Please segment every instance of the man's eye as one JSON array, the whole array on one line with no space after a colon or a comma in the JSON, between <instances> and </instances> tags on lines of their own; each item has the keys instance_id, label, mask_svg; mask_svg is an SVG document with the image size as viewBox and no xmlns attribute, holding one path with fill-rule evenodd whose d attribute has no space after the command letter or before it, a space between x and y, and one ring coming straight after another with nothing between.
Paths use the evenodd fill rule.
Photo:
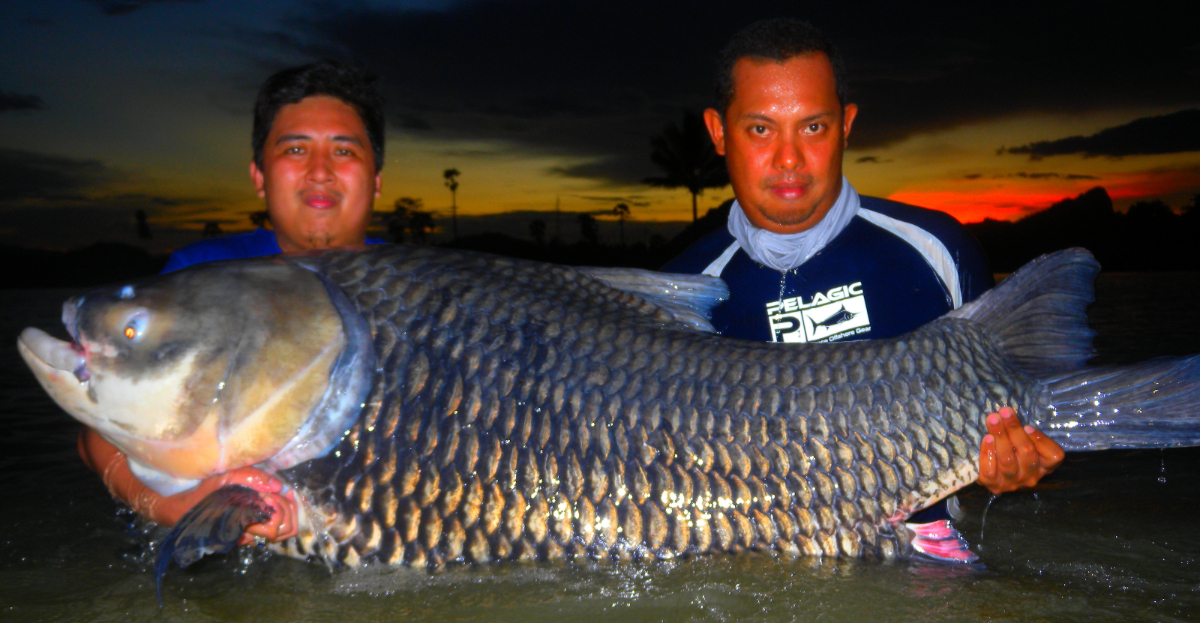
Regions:
<instances>
[{"instance_id":1,"label":"man's eye","mask_svg":"<svg viewBox=\"0 0 1200 623\"><path fill-rule=\"evenodd\" d=\"M808 133L813 134L819 133L824 127L824 124L820 123L814 123L809 125L806 129Z\"/></svg>"},{"instance_id":2,"label":"man's eye","mask_svg":"<svg viewBox=\"0 0 1200 623\"><path fill-rule=\"evenodd\" d=\"M293 146L287 148L284 153L289 154L298 154L303 153L303 148L298 146Z\"/></svg>"},{"instance_id":3,"label":"man's eye","mask_svg":"<svg viewBox=\"0 0 1200 623\"><path fill-rule=\"evenodd\" d=\"M751 128L752 133L759 135L764 135L768 132L768 128L763 125L756 125Z\"/></svg>"}]
</instances>

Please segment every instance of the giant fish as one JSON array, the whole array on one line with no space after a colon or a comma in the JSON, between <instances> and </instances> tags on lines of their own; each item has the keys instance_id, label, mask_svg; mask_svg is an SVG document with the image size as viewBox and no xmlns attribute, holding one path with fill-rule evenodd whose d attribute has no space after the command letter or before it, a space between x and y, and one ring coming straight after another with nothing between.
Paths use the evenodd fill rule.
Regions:
<instances>
[{"instance_id":1,"label":"giant fish","mask_svg":"<svg viewBox=\"0 0 1200 623\"><path fill-rule=\"evenodd\" d=\"M901 337L885 340L802 345L747 342L716 336L706 313L726 292L719 279L614 269L580 269L455 250L383 245L363 251L324 253L209 264L72 299L62 314L72 343L31 328L19 337L19 349L46 390L68 412L124 450L135 473L164 494L187 488L206 477L250 464L269 471L296 491L300 504L300 535L274 547L290 555L344 565L382 563L436 569L453 563L584 557L640 560L768 548L796 555L886 558L919 554L958 534L915 531L905 518L976 480L985 415L1006 404L1069 450L1194 445L1200 441L1198 358L1163 359L1121 368L1085 368L1092 338L1085 316L1098 266L1087 251L1071 250L1037 259L976 301Z\"/></svg>"}]
</instances>

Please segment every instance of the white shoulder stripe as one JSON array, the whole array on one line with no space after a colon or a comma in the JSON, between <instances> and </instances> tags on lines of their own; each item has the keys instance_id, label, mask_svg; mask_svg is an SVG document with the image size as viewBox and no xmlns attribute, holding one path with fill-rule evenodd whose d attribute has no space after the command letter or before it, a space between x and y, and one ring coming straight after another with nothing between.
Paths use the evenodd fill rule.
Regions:
<instances>
[{"instance_id":1,"label":"white shoulder stripe","mask_svg":"<svg viewBox=\"0 0 1200 623\"><path fill-rule=\"evenodd\" d=\"M895 235L916 249L934 270L951 296L953 308L958 309L963 303L962 296L956 264L944 244L933 234L913 224L898 220L865 208L860 208L857 215Z\"/></svg>"},{"instance_id":2,"label":"white shoulder stripe","mask_svg":"<svg viewBox=\"0 0 1200 623\"><path fill-rule=\"evenodd\" d=\"M741 248L739 242L735 239L727 249L715 260L702 271L701 274L715 277L719 277L734 254Z\"/></svg>"}]
</instances>

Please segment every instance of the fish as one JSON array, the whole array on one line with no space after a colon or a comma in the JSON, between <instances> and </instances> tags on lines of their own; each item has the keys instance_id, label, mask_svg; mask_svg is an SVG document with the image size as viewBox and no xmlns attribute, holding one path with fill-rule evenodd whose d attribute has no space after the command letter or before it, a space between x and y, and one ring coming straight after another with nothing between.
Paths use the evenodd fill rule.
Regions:
<instances>
[{"instance_id":1,"label":"fish","mask_svg":"<svg viewBox=\"0 0 1200 623\"><path fill-rule=\"evenodd\" d=\"M382 244L372 248L208 264L74 298L63 306L69 343L32 327L20 334L17 347L44 388L65 411L115 443L142 480L166 495L233 468L255 465L282 480L299 499L300 535L270 546L280 553L337 566L384 564L429 569L512 560L602 559L644 561L744 550L773 550L790 555L884 559L924 555L970 562L975 557L949 523L911 525L907 517L975 481L986 415L1007 404L1069 451L1195 445L1200 441L1200 358L1178 357L1113 368L1087 368L1093 334L1085 318L1098 265L1087 250L1071 249L1036 259L983 296L908 334L883 340L803 344L758 343L716 336L706 318L727 291L718 278L618 269L582 269L449 249ZM253 494L226 494L196 516L227 517L220 506ZM173 545L175 550L212 550L207 537Z\"/></svg>"},{"instance_id":2,"label":"fish","mask_svg":"<svg viewBox=\"0 0 1200 623\"><path fill-rule=\"evenodd\" d=\"M829 328L848 321L854 318L857 314L846 310L844 305L823 320L819 322L810 318L814 333L818 327L825 328Z\"/></svg>"}]
</instances>

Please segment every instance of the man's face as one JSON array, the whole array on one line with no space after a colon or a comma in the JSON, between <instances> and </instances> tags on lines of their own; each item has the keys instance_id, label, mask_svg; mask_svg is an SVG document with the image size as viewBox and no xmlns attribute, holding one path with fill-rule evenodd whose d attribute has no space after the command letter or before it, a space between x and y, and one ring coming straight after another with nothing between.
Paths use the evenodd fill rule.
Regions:
<instances>
[{"instance_id":1,"label":"man's face","mask_svg":"<svg viewBox=\"0 0 1200 623\"><path fill-rule=\"evenodd\" d=\"M836 200L841 188L842 155L857 109L852 103L842 107L837 97L832 66L824 53L797 56L783 63L742 58L736 62L733 71L734 98L724 116L714 109L705 110L705 120L717 152L725 156L734 192L748 219L757 227L781 234L797 233L811 228L826 215Z\"/></svg>"},{"instance_id":2,"label":"man's face","mask_svg":"<svg viewBox=\"0 0 1200 623\"><path fill-rule=\"evenodd\" d=\"M250 172L259 196L264 198L277 241L283 251L329 248L363 244L374 201L381 194L381 179L375 168L374 155L363 121L353 107L334 97L318 95L281 107L277 114L263 148L263 167L251 162Z\"/></svg>"}]
</instances>

